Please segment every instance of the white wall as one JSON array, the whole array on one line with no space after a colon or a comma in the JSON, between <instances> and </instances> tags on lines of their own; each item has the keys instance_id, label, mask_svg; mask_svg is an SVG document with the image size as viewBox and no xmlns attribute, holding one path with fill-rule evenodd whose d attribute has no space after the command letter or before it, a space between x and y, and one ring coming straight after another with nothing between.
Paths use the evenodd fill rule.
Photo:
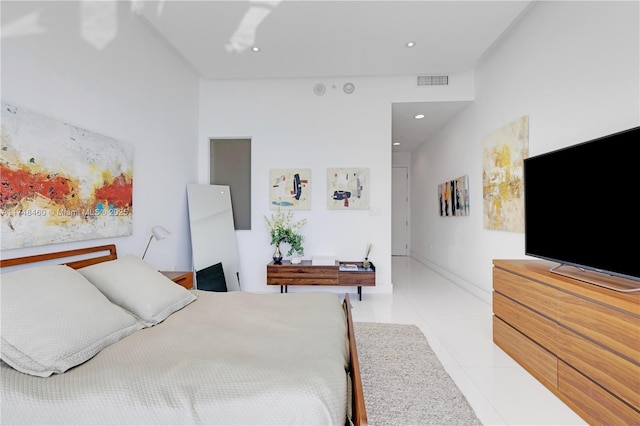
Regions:
<instances>
[{"instance_id":1,"label":"white wall","mask_svg":"<svg viewBox=\"0 0 640 426\"><path fill-rule=\"evenodd\" d=\"M83 18L82 2L2 2L2 61L1 66L2 100L22 108L105 135L134 145L133 236L2 251L3 258L110 243L117 243L119 255L130 254L142 255L153 225L159 224L171 231L173 235L162 241L153 241L146 259L157 268L190 270L191 263L186 200L186 183L197 180L196 160L198 109L198 76L158 38L157 34L130 11L130 2L95 2L94 6L117 5L113 19L114 38L105 44L91 44L81 33ZM103 36L109 32L98 33L94 22L90 27L94 35ZM24 25L24 21L36 24Z\"/></svg>"},{"instance_id":2,"label":"white wall","mask_svg":"<svg viewBox=\"0 0 640 426\"><path fill-rule=\"evenodd\" d=\"M392 162L393 166L405 166L409 167L411 163L411 153L409 152L393 152L392 157Z\"/></svg>"},{"instance_id":3,"label":"white wall","mask_svg":"<svg viewBox=\"0 0 640 426\"><path fill-rule=\"evenodd\" d=\"M476 100L434 137L412 154L412 256L432 267L485 300L490 301L492 264L493 258L524 258L524 234L487 230L483 229L482 210L482 141L485 136L524 115L529 115L529 154L533 155L570 145L636 126L640 123L640 2L580 2L536 2L506 36L499 41L476 68ZM471 215L467 217L442 218L437 215L437 184L465 174L469 174Z\"/></svg>"},{"instance_id":4,"label":"white wall","mask_svg":"<svg viewBox=\"0 0 640 426\"><path fill-rule=\"evenodd\" d=\"M252 139L252 231L237 231L241 286L246 290L261 292L276 291L280 288L266 288L266 264L270 261L273 250L263 217L272 213L269 207L269 170L273 168L311 168L312 204L311 210L295 212L295 218L307 218L307 224L303 227L305 259L317 255L333 255L342 260L362 260L367 243L374 244L370 258L377 267L377 288L362 291L391 292L391 106L393 102L470 100L473 93L473 76L470 72L451 76L449 87L417 87L415 76L400 77L268 80L202 81L200 94L199 183L208 183L209 138L247 137ZM330 167L369 167L371 191L369 210L355 211L327 210L326 171ZM314 95L313 86L321 81L329 88L323 96ZM355 92L350 95L343 94L342 87L347 80L355 83Z\"/></svg>"},{"instance_id":5,"label":"white wall","mask_svg":"<svg viewBox=\"0 0 640 426\"><path fill-rule=\"evenodd\" d=\"M47 116L134 144L134 232L129 237L2 251L4 258L115 241L121 254L142 254L153 224L163 225L174 233L168 240L153 243L147 259L158 268L188 269L191 264L185 189L187 182L208 182L208 137L250 137L253 141L252 193L253 199L252 231L238 231L241 277L246 289L265 291L265 268L272 251L262 216L269 214L267 181L270 168L309 167L313 176L312 210L297 212L309 220L305 230L307 256L330 252L341 258L360 259L368 241L374 244L372 258L378 266L378 284L391 287L390 245L391 103L398 102L473 100L473 73L451 75L449 87L416 87L415 76L349 79L356 84L355 94L345 95L339 90L347 78L199 82L195 74L129 8L131 3L118 1L116 39L98 49L80 36L80 2L2 2L2 100ZM537 2L484 59L476 69L475 100L454 121L413 154L411 167L412 213L412 255L488 300L491 288L491 258L523 257L523 235L482 229L481 142L486 135L525 114L530 115L530 155L536 154L637 125L640 115L638 2ZM325 209L326 167L369 166L372 178L371 211L339 212ZM443 219L436 215L436 184L469 173L471 188L471 217ZM322 80L329 89L324 96L313 95L312 86ZM37 25L15 27L14 22L33 15Z\"/></svg>"}]
</instances>

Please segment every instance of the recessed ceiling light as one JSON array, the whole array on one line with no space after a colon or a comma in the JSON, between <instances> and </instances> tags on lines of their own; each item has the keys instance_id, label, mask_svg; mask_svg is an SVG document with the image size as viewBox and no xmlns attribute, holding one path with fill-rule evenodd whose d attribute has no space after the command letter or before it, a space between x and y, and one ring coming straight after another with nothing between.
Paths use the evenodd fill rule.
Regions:
<instances>
[{"instance_id":1,"label":"recessed ceiling light","mask_svg":"<svg viewBox=\"0 0 640 426\"><path fill-rule=\"evenodd\" d=\"M393 142L393 146L400 146L401 145L400 142Z\"/></svg>"},{"instance_id":2,"label":"recessed ceiling light","mask_svg":"<svg viewBox=\"0 0 640 426\"><path fill-rule=\"evenodd\" d=\"M406 43L406 47L409 47L410 48L415 46L415 42L411 41L410 41Z\"/></svg>"},{"instance_id":3,"label":"recessed ceiling light","mask_svg":"<svg viewBox=\"0 0 640 426\"><path fill-rule=\"evenodd\" d=\"M425 115L423 114L418 114L413 117L416 119L420 119L425 118Z\"/></svg>"},{"instance_id":4,"label":"recessed ceiling light","mask_svg":"<svg viewBox=\"0 0 640 426\"><path fill-rule=\"evenodd\" d=\"M252 49L253 52L260 52L260 48L257 46L253 46Z\"/></svg>"}]
</instances>

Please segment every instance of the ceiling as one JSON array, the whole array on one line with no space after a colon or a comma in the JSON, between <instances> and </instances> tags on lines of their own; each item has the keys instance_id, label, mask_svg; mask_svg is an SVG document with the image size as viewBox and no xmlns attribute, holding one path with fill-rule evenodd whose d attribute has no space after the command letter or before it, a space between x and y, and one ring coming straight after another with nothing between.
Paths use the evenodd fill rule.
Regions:
<instances>
[{"instance_id":1,"label":"ceiling","mask_svg":"<svg viewBox=\"0 0 640 426\"><path fill-rule=\"evenodd\" d=\"M379 1L277 0L231 1L137 1L131 4L203 78L213 79L312 78L327 77L421 75L444 75L471 70L476 62L525 9L531 1L431 1ZM392 104L392 139L402 144L393 151L410 151L422 143L465 106L466 102L416 102ZM413 118L417 113L426 114L420 121ZM412 40L416 45L410 48L405 45Z\"/></svg>"}]
</instances>

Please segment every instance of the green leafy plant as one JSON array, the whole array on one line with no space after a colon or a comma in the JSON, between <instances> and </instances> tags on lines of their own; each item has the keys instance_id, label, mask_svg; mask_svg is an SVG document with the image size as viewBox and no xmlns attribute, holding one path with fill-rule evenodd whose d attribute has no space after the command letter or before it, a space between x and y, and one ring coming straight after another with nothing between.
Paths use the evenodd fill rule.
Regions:
<instances>
[{"instance_id":1,"label":"green leafy plant","mask_svg":"<svg viewBox=\"0 0 640 426\"><path fill-rule=\"evenodd\" d=\"M306 218L296 221L293 220L293 211L284 212L279 209L276 213L272 214L270 218L265 216L265 222L270 231L271 241L271 245L285 243L290 244L290 248L287 254L289 257L295 253L302 255L304 254L304 249L302 245L303 237L299 232L302 227L306 222Z\"/></svg>"}]
</instances>

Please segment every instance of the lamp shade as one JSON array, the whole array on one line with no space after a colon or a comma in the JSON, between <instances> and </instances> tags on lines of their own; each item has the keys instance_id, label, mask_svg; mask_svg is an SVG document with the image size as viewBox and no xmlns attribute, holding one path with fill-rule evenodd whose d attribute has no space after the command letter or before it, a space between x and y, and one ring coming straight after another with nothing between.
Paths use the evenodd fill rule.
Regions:
<instances>
[{"instance_id":1,"label":"lamp shade","mask_svg":"<svg viewBox=\"0 0 640 426\"><path fill-rule=\"evenodd\" d=\"M171 232L161 226L158 225L154 225L156 226L153 226L151 232L153 236L156 240L161 240L165 238L170 235L171 235Z\"/></svg>"}]
</instances>

